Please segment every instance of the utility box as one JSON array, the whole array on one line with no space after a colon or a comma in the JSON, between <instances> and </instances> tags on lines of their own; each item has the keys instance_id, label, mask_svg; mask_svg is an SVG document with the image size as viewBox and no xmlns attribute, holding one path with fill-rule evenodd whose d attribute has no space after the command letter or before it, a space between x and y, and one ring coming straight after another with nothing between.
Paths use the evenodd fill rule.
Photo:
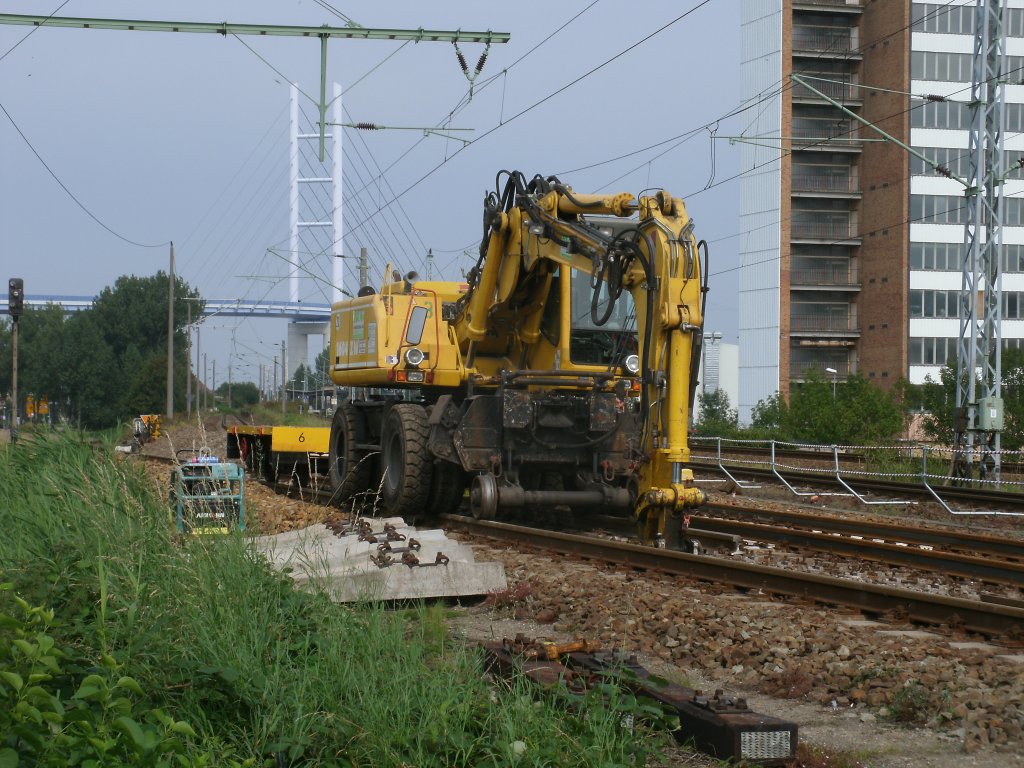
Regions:
<instances>
[{"instance_id":1,"label":"utility box","mask_svg":"<svg viewBox=\"0 0 1024 768\"><path fill-rule=\"evenodd\" d=\"M1002 398L996 397L981 398L978 402L978 411L977 418L979 430L989 432L1002 430L1004 423L1004 410Z\"/></svg>"}]
</instances>

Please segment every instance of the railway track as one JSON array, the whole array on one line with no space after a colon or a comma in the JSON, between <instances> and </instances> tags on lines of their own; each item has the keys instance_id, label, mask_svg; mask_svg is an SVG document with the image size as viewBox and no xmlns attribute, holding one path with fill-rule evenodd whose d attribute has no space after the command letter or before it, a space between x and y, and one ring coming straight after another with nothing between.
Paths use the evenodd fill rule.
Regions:
<instances>
[{"instance_id":1,"label":"railway track","mask_svg":"<svg viewBox=\"0 0 1024 768\"><path fill-rule=\"evenodd\" d=\"M868 614L896 613L922 624L958 626L990 637L1024 631L1024 606L1015 601L986 602L897 588L712 556L659 549L591 534L569 533L454 515L442 516L444 524L486 537L632 567L678 574L697 579L858 609ZM974 578L987 582L1019 585L1024 583L1021 545L989 537L806 514L742 509L725 505L712 505L712 509L733 515L768 516L786 527L700 515L692 517L690 526L758 540L773 540L888 563ZM294 481L271 484L275 491L318 503L330 502L331 489L298 484ZM624 534L628 529L623 519L595 518L594 524ZM974 554L928 551L926 546L968 547ZM853 536L885 538L885 542L866 541Z\"/></svg>"},{"instance_id":2,"label":"railway track","mask_svg":"<svg viewBox=\"0 0 1024 768\"><path fill-rule=\"evenodd\" d=\"M788 448L776 446L774 453L775 461L788 460L834 463L835 457L830 446L823 446L816 450L811 448ZM769 447L734 445L723 439L722 458L724 462L735 461L737 456L754 457L766 464L770 461L773 452ZM841 466L847 468L865 467L871 458L863 453L839 452L838 457ZM697 440L693 441L691 445L692 453L703 458L716 455L717 447L713 441ZM1017 475L1024 474L1024 463L1003 461L1000 468L1003 473ZM896 453L908 458L909 451L917 446L896 446L882 450L889 454ZM920 462L919 455L912 459Z\"/></svg>"},{"instance_id":3,"label":"railway track","mask_svg":"<svg viewBox=\"0 0 1024 768\"><path fill-rule=\"evenodd\" d=\"M937 548L1024 563L1024 540L999 536L975 534L962 530L924 527L885 522L859 517L837 517L829 515L710 502L702 510L707 513L691 517L691 525L696 528L712 528L711 520L726 520L737 518L753 523L766 522L791 528L862 537L905 545Z\"/></svg>"},{"instance_id":4,"label":"railway track","mask_svg":"<svg viewBox=\"0 0 1024 768\"><path fill-rule=\"evenodd\" d=\"M898 613L917 623L955 626L987 636L1014 635L1024 629L1024 608L931 594L802 572L656 548L591 536L584 536L447 514L442 520L447 526L484 537L645 570L652 570L769 593L798 597L820 603L851 607L868 614Z\"/></svg>"},{"instance_id":5,"label":"railway track","mask_svg":"<svg viewBox=\"0 0 1024 768\"><path fill-rule=\"evenodd\" d=\"M995 537L956 533L891 524L723 505L709 504L705 510L742 517L740 520L702 515L691 516L690 523L694 538L702 539L705 530L755 541L785 544L878 562L979 580L987 583L1017 586L1024 585L1024 543ZM625 536L633 535L635 530L631 519L601 516L589 519L593 527ZM320 503L330 503L331 491L304 487L298 492ZM296 492L295 483L276 483L274 489L282 493ZM776 525L756 522L768 518Z\"/></svg>"},{"instance_id":6,"label":"railway track","mask_svg":"<svg viewBox=\"0 0 1024 768\"><path fill-rule=\"evenodd\" d=\"M1020 509L1024 504L1024 494L944 485L931 485L944 499L980 506L991 505ZM847 475L844 479L860 492L868 492L885 497L895 496L913 499L933 499L932 494L921 484L872 479L854 478ZM787 470L782 474L791 483L810 486L841 487L841 483L825 471L809 471ZM730 472L743 478L778 480L771 469L724 463ZM722 474L717 464L692 461L686 465L697 472Z\"/></svg>"}]
</instances>

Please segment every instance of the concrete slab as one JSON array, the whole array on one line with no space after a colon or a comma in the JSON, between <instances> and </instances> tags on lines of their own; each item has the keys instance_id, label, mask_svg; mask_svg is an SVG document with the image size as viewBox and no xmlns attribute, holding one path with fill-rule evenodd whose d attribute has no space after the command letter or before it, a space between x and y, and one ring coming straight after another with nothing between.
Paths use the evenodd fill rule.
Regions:
<instances>
[{"instance_id":1,"label":"concrete slab","mask_svg":"<svg viewBox=\"0 0 1024 768\"><path fill-rule=\"evenodd\" d=\"M877 633L887 636L911 639L935 639L940 637L939 635L922 630L882 630Z\"/></svg>"},{"instance_id":2,"label":"concrete slab","mask_svg":"<svg viewBox=\"0 0 1024 768\"><path fill-rule=\"evenodd\" d=\"M393 563L382 568L371 561L370 557L378 555L378 544L358 540L357 533L338 537L324 525L314 525L304 529L254 539L254 546L278 569L289 568L292 579L301 586L327 589L336 601L346 602L364 599L389 600L480 595L508 589L503 566L499 563L476 563L472 547L447 538L442 529L417 530L398 518L372 521L373 531L382 531L384 522L392 523L407 540L391 542ZM420 543L420 549L413 552L422 565L410 567L400 563L411 537ZM438 552L450 559L447 565L433 565Z\"/></svg>"},{"instance_id":3,"label":"concrete slab","mask_svg":"<svg viewBox=\"0 0 1024 768\"><path fill-rule=\"evenodd\" d=\"M452 560L447 566L433 566L413 568L396 565L370 572L331 579L330 588L333 599L339 602L349 602L368 599L375 600L419 599L479 595L508 589L503 566L499 563L471 564Z\"/></svg>"},{"instance_id":4,"label":"concrete slab","mask_svg":"<svg viewBox=\"0 0 1024 768\"><path fill-rule=\"evenodd\" d=\"M995 652L1003 649L999 647L985 642L949 642L948 644L950 648L957 650L974 651L988 651Z\"/></svg>"}]
</instances>

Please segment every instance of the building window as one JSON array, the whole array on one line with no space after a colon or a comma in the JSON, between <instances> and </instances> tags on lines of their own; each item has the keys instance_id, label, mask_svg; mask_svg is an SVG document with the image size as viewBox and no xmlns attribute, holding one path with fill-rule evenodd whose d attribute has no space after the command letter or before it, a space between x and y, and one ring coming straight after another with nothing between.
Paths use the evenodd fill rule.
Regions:
<instances>
[{"instance_id":1,"label":"building window","mask_svg":"<svg viewBox=\"0 0 1024 768\"><path fill-rule=\"evenodd\" d=\"M1002 292L1003 312L1003 320L1017 320L1024 319L1024 295L1020 292Z\"/></svg>"},{"instance_id":2,"label":"building window","mask_svg":"<svg viewBox=\"0 0 1024 768\"><path fill-rule=\"evenodd\" d=\"M958 318L960 291L925 290L915 289L909 291L909 313L911 318Z\"/></svg>"},{"instance_id":3,"label":"building window","mask_svg":"<svg viewBox=\"0 0 1024 768\"><path fill-rule=\"evenodd\" d=\"M910 208L910 219L912 223L920 222L934 224L965 224L968 217L968 209L964 196L923 195L911 195ZM1024 222L1024 198L1004 197L1003 222L1005 226L1021 226Z\"/></svg>"},{"instance_id":4,"label":"building window","mask_svg":"<svg viewBox=\"0 0 1024 768\"><path fill-rule=\"evenodd\" d=\"M958 317L961 295L961 291L941 290L925 290L915 289L909 291L909 310L911 318L953 318ZM1002 315L1004 320L1019 320L1024 319L1024 292L1002 292Z\"/></svg>"},{"instance_id":5,"label":"building window","mask_svg":"<svg viewBox=\"0 0 1024 768\"><path fill-rule=\"evenodd\" d=\"M911 78L917 80L960 82L971 82L973 69L973 54L949 53L926 51L913 51L911 55ZM1024 56L1006 56L1006 74L1012 75L1024 69Z\"/></svg>"},{"instance_id":6,"label":"building window","mask_svg":"<svg viewBox=\"0 0 1024 768\"><path fill-rule=\"evenodd\" d=\"M962 101L951 101L939 102L911 99L911 127L957 130L968 130L971 126L969 105L965 103L966 98ZM1018 132L1024 130L1024 104L1016 103L1006 103L1005 108L1008 131Z\"/></svg>"},{"instance_id":7,"label":"building window","mask_svg":"<svg viewBox=\"0 0 1024 768\"><path fill-rule=\"evenodd\" d=\"M940 175L935 166L945 167L955 175L967 179L970 173L970 158L967 150L958 148L928 147L913 147L916 151L927 157L928 162L914 155L909 155L909 166L911 175L927 175L931 176ZM1024 179L1024 170L1018 165L1010 169L1005 178ZM1015 107L1022 107L1024 104L1016 104ZM1020 113L1021 109L1015 110Z\"/></svg>"},{"instance_id":8,"label":"building window","mask_svg":"<svg viewBox=\"0 0 1024 768\"><path fill-rule=\"evenodd\" d=\"M965 247L963 243L911 242L909 252L910 270L941 271L961 271ZM1003 273L1017 273L1024 272L1024 245L1016 244L1003 244Z\"/></svg>"},{"instance_id":9,"label":"building window","mask_svg":"<svg viewBox=\"0 0 1024 768\"><path fill-rule=\"evenodd\" d=\"M952 6L947 3L912 3L912 17L913 31L946 34L964 34L973 35L975 29L974 16L975 8L973 4L969 6ZM1004 8L1004 17L1005 33L1011 37L1024 37L1024 9L1016 8Z\"/></svg>"},{"instance_id":10,"label":"building window","mask_svg":"<svg viewBox=\"0 0 1024 768\"><path fill-rule=\"evenodd\" d=\"M957 338L928 338L911 338L909 345L909 365L945 365L949 363L955 363L957 355Z\"/></svg>"}]
</instances>

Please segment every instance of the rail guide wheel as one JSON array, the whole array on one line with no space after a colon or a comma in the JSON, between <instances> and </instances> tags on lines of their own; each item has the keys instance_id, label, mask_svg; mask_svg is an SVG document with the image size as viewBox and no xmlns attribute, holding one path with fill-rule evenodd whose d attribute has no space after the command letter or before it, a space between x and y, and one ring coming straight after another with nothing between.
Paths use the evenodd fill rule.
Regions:
<instances>
[{"instance_id":1,"label":"rail guide wheel","mask_svg":"<svg viewBox=\"0 0 1024 768\"><path fill-rule=\"evenodd\" d=\"M470 510L475 519L493 519L497 516L498 502L498 485L494 474L486 473L474 476L470 490Z\"/></svg>"}]
</instances>

